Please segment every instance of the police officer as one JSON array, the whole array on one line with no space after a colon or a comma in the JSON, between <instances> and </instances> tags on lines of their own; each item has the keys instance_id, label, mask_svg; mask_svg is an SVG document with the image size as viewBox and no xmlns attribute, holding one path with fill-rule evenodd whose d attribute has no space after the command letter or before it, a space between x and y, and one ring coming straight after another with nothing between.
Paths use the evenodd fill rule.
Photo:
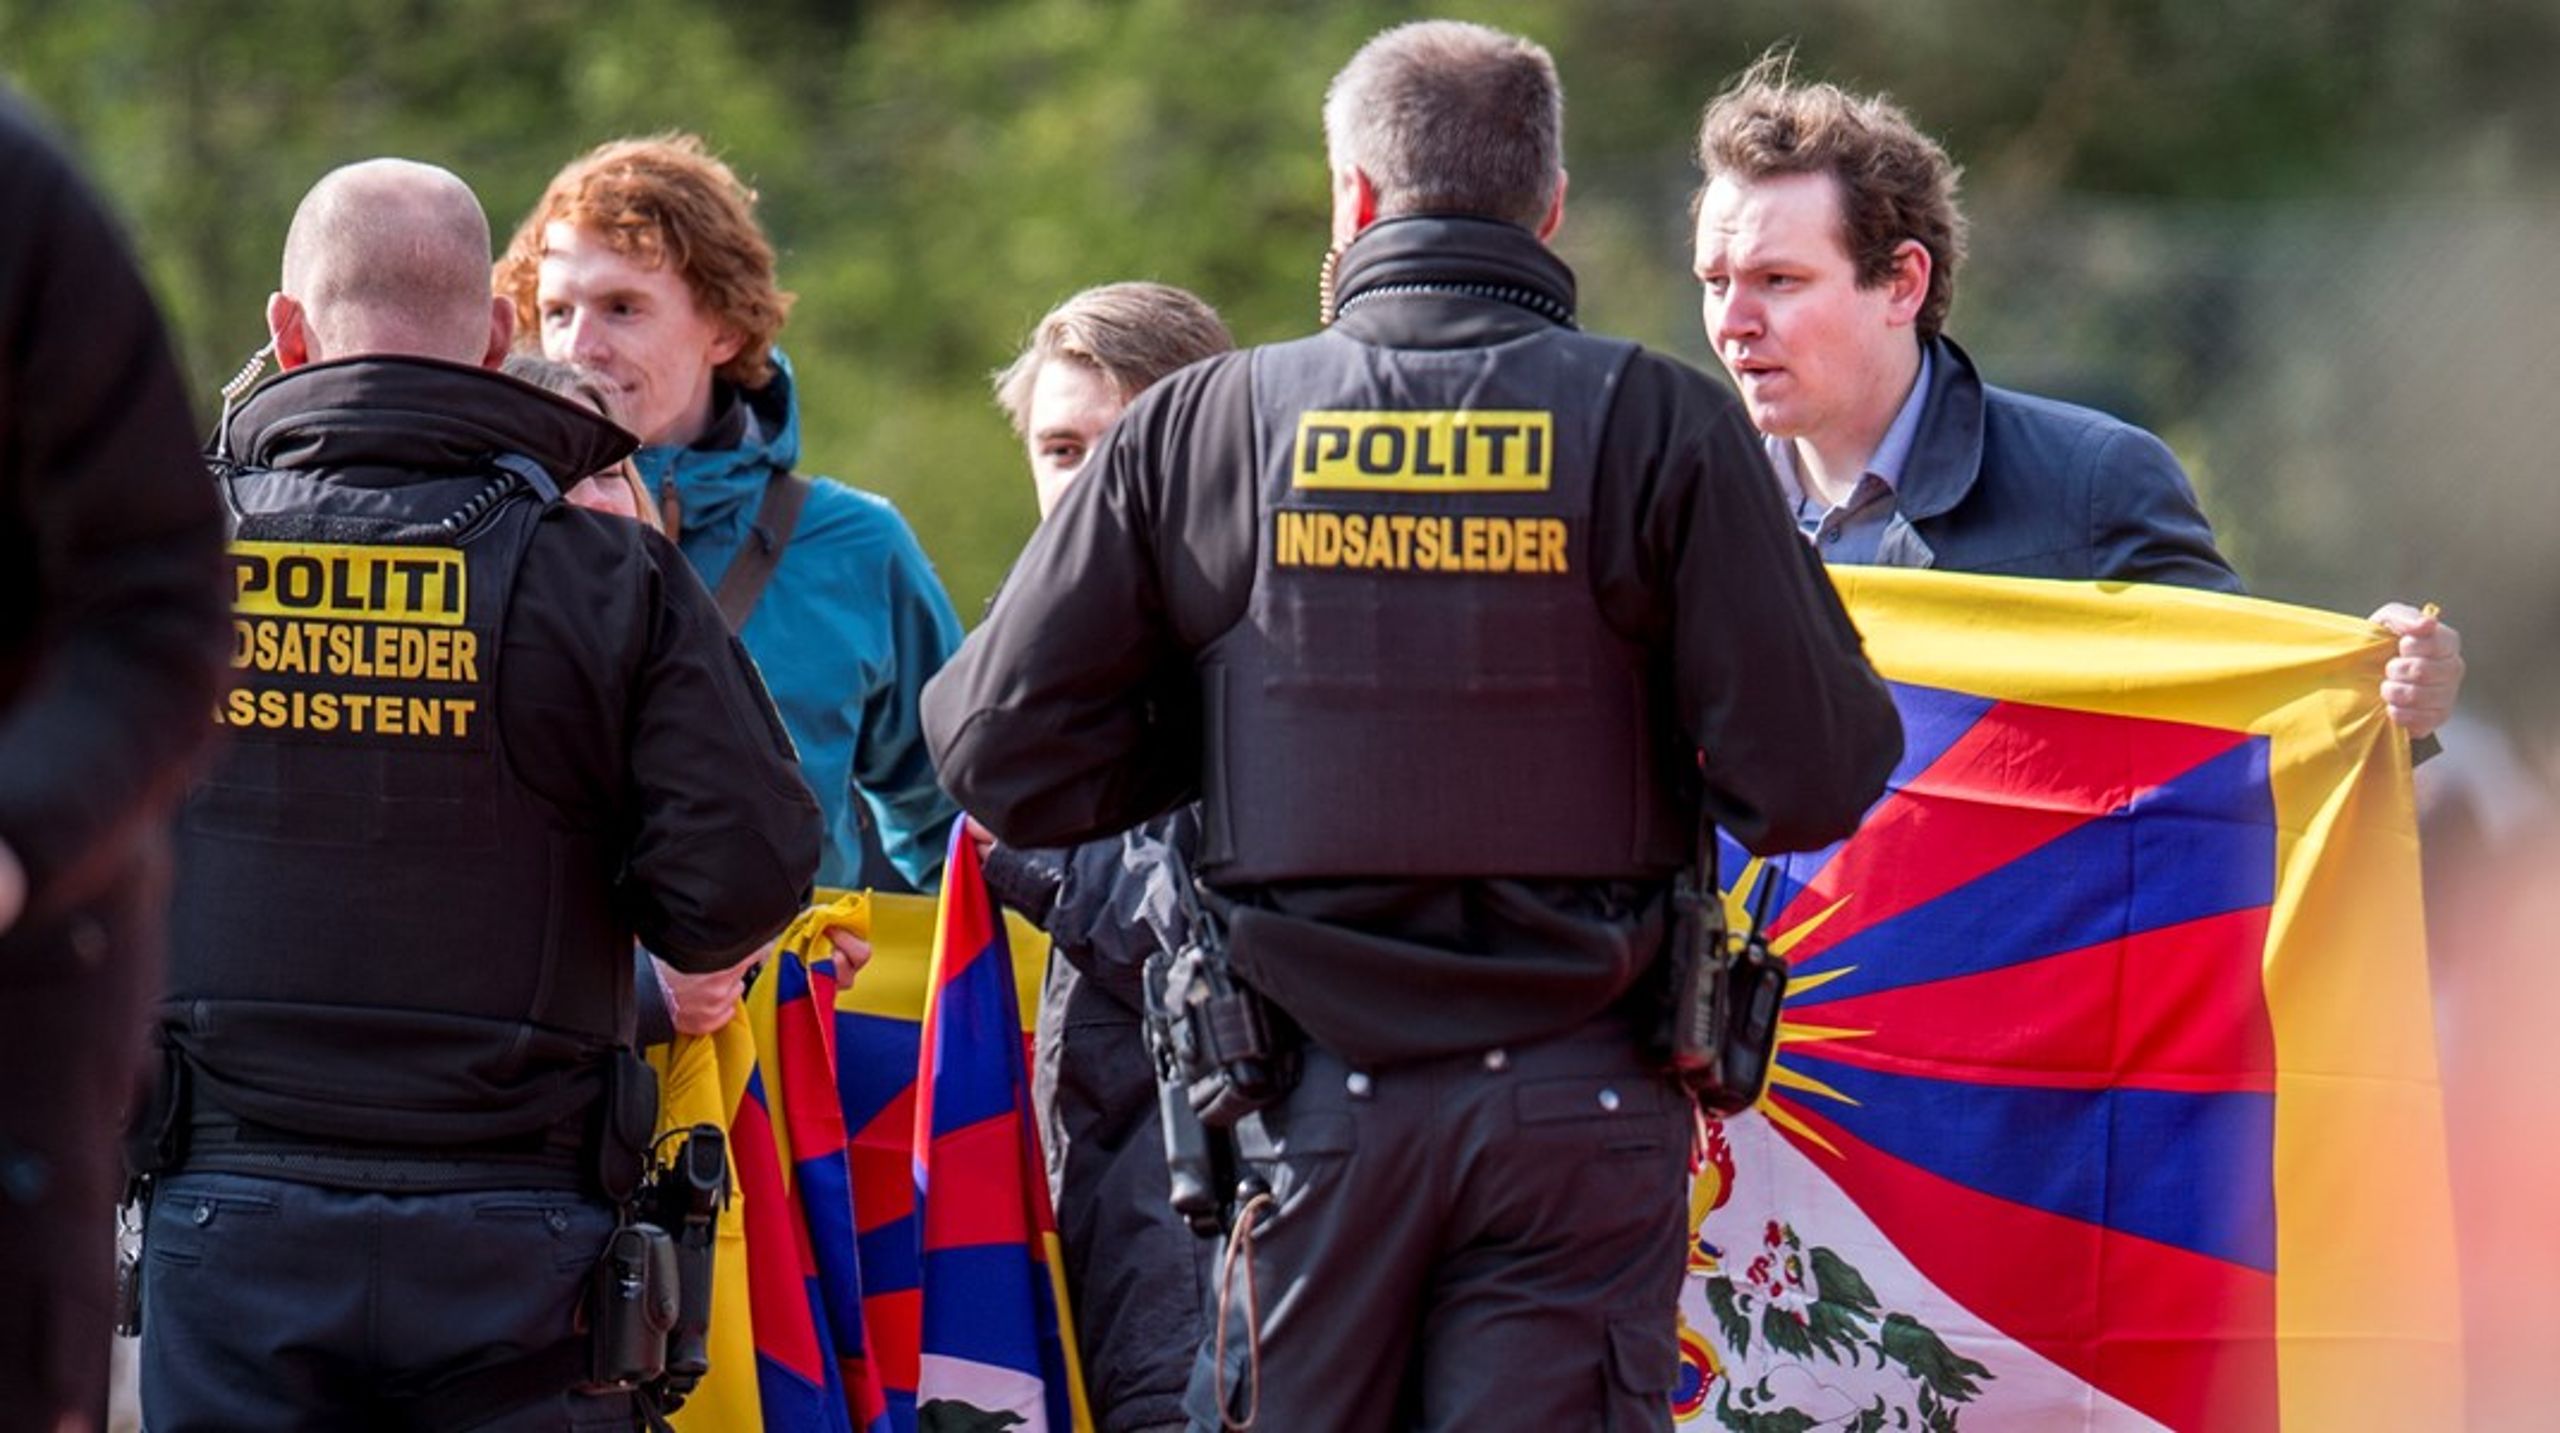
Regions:
<instances>
[{"instance_id":1,"label":"police officer","mask_svg":"<svg viewBox=\"0 0 2560 1433\"><path fill-rule=\"evenodd\" d=\"M1304 1033L1295 1087L1234 1127L1239 1152L1272 1201L1248 1208L1253 1295L1239 1276L1186 1399L1195 1429L1256 1414L1268 1428L1667 1428L1690 1109L1641 1051L1644 977L1664 949L1670 879L1694 854L1702 814L1757 851L1819 847L1850 830L1900 754L1898 719L1810 552L1791 530L1746 417L1731 397L1682 365L1575 328L1573 276L1543 244L1562 218L1561 96L1549 56L1527 40L1466 23L1420 22L1376 36L1335 79L1325 105L1336 245L1324 333L1194 365L1138 398L1032 541L987 620L925 694L925 715L945 783L1004 842L1058 845L1119 829L1193 795L1204 801L1200 870L1235 971Z\"/></svg>"},{"instance_id":2,"label":"police officer","mask_svg":"<svg viewBox=\"0 0 2560 1433\"><path fill-rule=\"evenodd\" d=\"M760 684L675 549L640 524L563 505L558 490L627 456L636 440L587 409L493 373L511 338L512 306L489 295L489 229L475 196L446 171L378 159L326 175L295 213L268 319L282 373L230 414L220 438L234 523L234 687L214 709L230 749L183 816L169 994L156 1021L169 1078L136 1132L137 1164L159 1168L144 1235L142 1395L146 1424L165 1433L197 1428L632 1426L631 1394L578 1392L596 1371L581 1303L652 1128L655 1088L630 1052L634 936L683 969L723 966L773 936L801 905L816 865L818 818Z\"/></svg>"}]
</instances>

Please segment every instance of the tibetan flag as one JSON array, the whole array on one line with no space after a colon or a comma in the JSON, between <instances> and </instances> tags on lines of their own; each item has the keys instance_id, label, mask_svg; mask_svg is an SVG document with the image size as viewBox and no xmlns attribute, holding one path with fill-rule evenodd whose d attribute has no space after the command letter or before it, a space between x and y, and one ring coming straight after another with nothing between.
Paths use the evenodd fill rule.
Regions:
<instances>
[{"instance_id":1,"label":"tibetan flag","mask_svg":"<svg viewBox=\"0 0 2560 1433\"><path fill-rule=\"evenodd\" d=\"M1693 1191L1690 1279L1682 1301L1680 1419L1730 1427L2265 1430L2460 1427L2458 1291L2422 931L2408 749L2376 695L2393 638L2365 622L2248 599L2170 589L1836 568L1834 575L1905 718L1907 756L1855 837L1832 849L1763 864L1726 845L1727 910L1739 926L1767 894L1770 943L1793 967L1774 1084L1758 1109L1708 1130Z\"/></svg>"},{"instance_id":2,"label":"tibetan flag","mask_svg":"<svg viewBox=\"0 0 2560 1433\"><path fill-rule=\"evenodd\" d=\"M915 1091L913 1171L917 1228L921 1238L919 1426L928 1429L1020 1429L1027 1433L1067 1433L1090 1428L1069 1330L1057 1238L1033 1119L1014 964L1004 930L965 832L955 828L940 904Z\"/></svg>"},{"instance_id":3,"label":"tibetan flag","mask_svg":"<svg viewBox=\"0 0 2560 1433\"><path fill-rule=\"evenodd\" d=\"M746 1011L756 1033L765 1090L780 1089L784 1098L768 1105L778 1166L786 1173L789 1210L801 1241L801 1292L810 1312L810 1330L819 1345L825 1421L806 1426L841 1426L864 1433L888 1433L885 1393L867 1345L846 1126L837 1091L833 1013L838 985L827 927L841 925L862 932L861 895L821 891L821 901L782 935L767 978L751 996ZM779 1360L767 1359L763 1367L772 1372ZM768 1392L768 1428L774 1426Z\"/></svg>"},{"instance_id":4,"label":"tibetan flag","mask_svg":"<svg viewBox=\"0 0 2560 1433\"><path fill-rule=\"evenodd\" d=\"M711 1333L712 1371L674 1419L679 1427L705 1433L747 1429L884 1433L891 1427L878 1374L867 1355L844 1122L836 1093L833 1008L837 991L826 926L861 923L850 897L805 913L785 934L748 994L739 1018L708 1037L680 1037L661 1057L663 1126L718 1122L729 1131L733 1194L721 1222Z\"/></svg>"},{"instance_id":5,"label":"tibetan flag","mask_svg":"<svg viewBox=\"0 0 2560 1433\"><path fill-rule=\"evenodd\" d=\"M849 1141L868 1344L885 1390L891 1425L899 1433L917 1429L916 1398L922 1353L923 1249L915 1202L916 1094L924 1015L933 966L936 901L929 897L873 893L864 898L863 922L873 949L872 961L836 1002L837 1080ZM1036 929L1008 913L1007 930L1014 953L1018 1008L1034 1009L1046 959L1046 941Z\"/></svg>"}]
</instances>

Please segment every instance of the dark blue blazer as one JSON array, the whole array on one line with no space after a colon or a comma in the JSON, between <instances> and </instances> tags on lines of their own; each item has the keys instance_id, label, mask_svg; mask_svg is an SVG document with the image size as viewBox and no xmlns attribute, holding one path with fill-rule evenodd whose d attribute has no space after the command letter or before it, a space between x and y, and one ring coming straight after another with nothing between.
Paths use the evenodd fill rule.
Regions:
<instances>
[{"instance_id":1,"label":"dark blue blazer","mask_svg":"<svg viewBox=\"0 0 2560 1433\"><path fill-rule=\"evenodd\" d=\"M2179 463L2158 437L2103 413L1984 384L1967 354L1943 336L1932 341L1929 389L1913 449L1898 487L1897 509L1879 543L1878 565L2044 578L2146 582L2239 593L2242 582L2215 547L2212 530Z\"/></svg>"}]
</instances>

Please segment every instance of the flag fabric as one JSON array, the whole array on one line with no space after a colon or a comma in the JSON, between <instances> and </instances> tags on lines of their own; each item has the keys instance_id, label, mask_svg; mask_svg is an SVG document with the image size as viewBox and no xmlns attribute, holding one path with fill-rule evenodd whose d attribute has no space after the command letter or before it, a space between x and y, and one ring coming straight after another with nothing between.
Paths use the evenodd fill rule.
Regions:
<instances>
[{"instance_id":1,"label":"flag fabric","mask_svg":"<svg viewBox=\"0 0 2560 1433\"><path fill-rule=\"evenodd\" d=\"M863 909L873 960L836 1002L837 1080L848 1132L867 1332L886 1394L893 1429L906 1433L917 1429L917 1393L922 1357L923 1240L916 1212L915 1174L917 1075L923 1052L923 1020L933 969L938 901L930 897L872 893ZM1038 930L1008 913L1004 921L1014 957L1015 1005L1025 1013L1035 1008L1048 950Z\"/></svg>"},{"instance_id":2,"label":"flag fabric","mask_svg":"<svg viewBox=\"0 0 2560 1433\"><path fill-rule=\"evenodd\" d=\"M681 1036L660 1055L662 1129L714 1122L728 1131L733 1195L721 1218L710 1337L712 1370L673 1421L692 1433L750 1430L886 1433L892 1427L879 1373L867 1350L844 1122L836 1093L833 1008L837 991L827 926L863 927L862 896L822 892L827 898L788 928L744 1001L741 1016L710 1036Z\"/></svg>"},{"instance_id":3,"label":"flag fabric","mask_svg":"<svg viewBox=\"0 0 2560 1433\"><path fill-rule=\"evenodd\" d=\"M712 1318L707 1342L710 1370L671 1421L683 1433L720 1433L763 1428L747 1262L747 1185L779 1183L778 1172L760 1168L754 1180L745 1175L739 1142L730 1141L731 1195L719 1214L716 1229ZM746 1021L734 1020L709 1036L679 1036L669 1045L651 1047L650 1058L660 1077L660 1132L710 1124L725 1131L733 1129L754 1072L754 1036ZM758 1142L756 1149L769 1153L769 1142Z\"/></svg>"},{"instance_id":4,"label":"flag fabric","mask_svg":"<svg viewBox=\"0 0 2560 1433\"><path fill-rule=\"evenodd\" d=\"M791 1209L801 1239L799 1292L808 1309L828 1415L841 1408L845 1427L864 1433L886 1433L890 1426L880 1372L870 1355L863 1306L846 1126L837 1091L833 1010L838 990L832 943L824 936L828 926L843 925L861 933L863 894L821 891L820 901L781 936L766 998L752 999L747 1008L760 1051L771 1052L760 1067L768 1091L778 1088L784 1098L768 1107L779 1167L787 1173Z\"/></svg>"},{"instance_id":5,"label":"flag fabric","mask_svg":"<svg viewBox=\"0 0 2560 1433\"><path fill-rule=\"evenodd\" d=\"M1027 1433L1067 1433L1090 1428L1072 1343L1057 1235L1032 1110L1015 968L1003 921L987 891L973 843L956 826L942 888L914 1094L913 1154L914 1216L920 1242L918 1424L925 1429L1020 1429Z\"/></svg>"},{"instance_id":6,"label":"flag fabric","mask_svg":"<svg viewBox=\"0 0 2560 1433\"><path fill-rule=\"evenodd\" d=\"M1841 568L1833 573L1904 713L1907 756L1855 837L1831 849L1762 864L1726 843L1727 912L1740 927L1768 885L1770 942L1794 971L1771 1090L1756 1110L1709 1128L1693 1190L1690 1273L1681 1311L1678 1419L1736 1428L2319 1429L2459 1426L2458 1300L2421 919L2407 746L2376 694L2394 639L2370 623L2243 598L2169 589Z\"/></svg>"}]
</instances>

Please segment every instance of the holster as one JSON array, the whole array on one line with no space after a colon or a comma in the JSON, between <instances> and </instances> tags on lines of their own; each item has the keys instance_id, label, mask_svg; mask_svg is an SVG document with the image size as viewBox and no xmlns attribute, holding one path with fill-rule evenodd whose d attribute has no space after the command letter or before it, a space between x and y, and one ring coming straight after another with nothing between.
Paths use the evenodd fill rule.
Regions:
<instances>
[{"instance_id":1,"label":"holster","mask_svg":"<svg viewBox=\"0 0 2560 1433\"><path fill-rule=\"evenodd\" d=\"M1148 957L1142 975L1144 1034L1157 1084L1158 1112L1165 1145L1171 1206L1197 1235L1214 1236L1221 1230L1222 1202L1219 1191L1223 1183L1221 1154L1226 1152L1189 1100L1190 1081L1183 1067L1174 1003L1168 994L1174 955L1160 949Z\"/></svg>"},{"instance_id":2,"label":"holster","mask_svg":"<svg viewBox=\"0 0 2560 1433\"><path fill-rule=\"evenodd\" d=\"M1675 883L1673 931L1658 980L1661 1005L1654 1043L1658 1060L1708 1114L1728 1115L1750 1108L1764 1092L1774 1059L1779 1014L1788 980L1787 964L1771 952L1757 927L1737 938L1728 928L1709 863L1704 874L1683 871Z\"/></svg>"},{"instance_id":3,"label":"holster","mask_svg":"<svg viewBox=\"0 0 2560 1433\"><path fill-rule=\"evenodd\" d=\"M680 1297L676 1247L672 1236L654 1224L634 1222L616 1228L591 1274L588 1307L592 1336L586 1386L597 1389L641 1388L665 1374L668 1336L678 1320Z\"/></svg>"},{"instance_id":4,"label":"holster","mask_svg":"<svg viewBox=\"0 0 2560 1433\"><path fill-rule=\"evenodd\" d=\"M656 1074L643 1057L630 1047L617 1047L605 1063L603 1096L596 1105L596 1124L591 1141L597 1188L608 1201L627 1206L640 1189L648 1167L660 1099Z\"/></svg>"},{"instance_id":5,"label":"holster","mask_svg":"<svg viewBox=\"0 0 2560 1433\"><path fill-rule=\"evenodd\" d=\"M136 1181L175 1169L184 1158L189 1122L189 1071L183 1055L165 1042L155 1042L156 1067L141 1099L124 1123L120 1141L122 1160L128 1181Z\"/></svg>"},{"instance_id":6,"label":"holster","mask_svg":"<svg viewBox=\"0 0 2560 1433\"><path fill-rule=\"evenodd\" d=\"M729 1195L727 1136L717 1125L698 1124L676 1136L671 1160L654 1165L632 1211L635 1222L665 1230L672 1239L678 1294L677 1316L664 1341L664 1370L654 1387L661 1407L672 1410L688 1398L709 1370L708 1337L715 1270L717 1218Z\"/></svg>"}]
</instances>

